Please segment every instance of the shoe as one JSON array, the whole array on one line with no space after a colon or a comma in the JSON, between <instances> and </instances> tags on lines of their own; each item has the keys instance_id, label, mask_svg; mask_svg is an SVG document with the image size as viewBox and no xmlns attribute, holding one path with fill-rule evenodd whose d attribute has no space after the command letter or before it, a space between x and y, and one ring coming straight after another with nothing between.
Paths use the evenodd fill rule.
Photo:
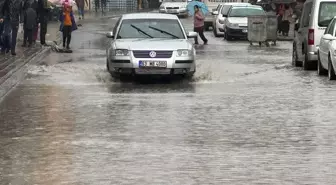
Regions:
<instances>
[{"instance_id":1,"label":"shoe","mask_svg":"<svg viewBox=\"0 0 336 185\"><path fill-rule=\"evenodd\" d=\"M65 48L68 50L70 50L70 47L68 46Z\"/></svg>"},{"instance_id":2,"label":"shoe","mask_svg":"<svg viewBox=\"0 0 336 185\"><path fill-rule=\"evenodd\" d=\"M29 43L28 48L32 47L32 44L30 44Z\"/></svg>"},{"instance_id":3,"label":"shoe","mask_svg":"<svg viewBox=\"0 0 336 185\"><path fill-rule=\"evenodd\" d=\"M207 45L208 43L208 41L206 41L205 40L204 45Z\"/></svg>"},{"instance_id":4,"label":"shoe","mask_svg":"<svg viewBox=\"0 0 336 185\"><path fill-rule=\"evenodd\" d=\"M16 52L11 52L11 54L12 56L16 56Z\"/></svg>"},{"instance_id":5,"label":"shoe","mask_svg":"<svg viewBox=\"0 0 336 185\"><path fill-rule=\"evenodd\" d=\"M26 47L26 44L22 44L24 45L21 45L21 47Z\"/></svg>"}]
</instances>

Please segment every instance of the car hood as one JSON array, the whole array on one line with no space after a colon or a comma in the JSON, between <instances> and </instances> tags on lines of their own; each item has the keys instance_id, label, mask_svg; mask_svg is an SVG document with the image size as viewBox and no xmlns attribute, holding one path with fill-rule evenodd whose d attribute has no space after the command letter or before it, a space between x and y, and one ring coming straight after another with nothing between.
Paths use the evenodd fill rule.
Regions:
<instances>
[{"instance_id":1,"label":"car hood","mask_svg":"<svg viewBox=\"0 0 336 185\"><path fill-rule=\"evenodd\" d=\"M164 2L163 5L165 7L186 7L187 3L185 2Z\"/></svg>"},{"instance_id":2,"label":"car hood","mask_svg":"<svg viewBox=\"0 0 336 185\"><path fill-rule=\"evenodd\" d=\"M230 17L228 18L228 22L229 22L233 24L239 24L239 26L247 26L248 22L248 18L246 17Z\"/></svg>"},{"instance_id":3,"label":"car hood","mask_svg":"<svg viewBox=\"0 0 336 185\"><path fill-rule=\"evenodd\" d=\"M182 39L173 39L175 40L169 39L119 39L114 42L114 48L118 49L139 50L167 50L188 49L192 49L192 45L188 40Z\"/></svg>"}]
</instances>

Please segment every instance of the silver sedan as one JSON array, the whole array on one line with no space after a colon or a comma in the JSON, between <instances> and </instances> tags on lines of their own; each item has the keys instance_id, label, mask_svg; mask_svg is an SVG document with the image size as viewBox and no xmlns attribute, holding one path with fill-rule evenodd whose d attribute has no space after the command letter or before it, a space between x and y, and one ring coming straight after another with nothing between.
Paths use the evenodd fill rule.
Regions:
<instances>
[{"instance_id":1,"label":"silver sedan","mask_svg":"<svg viewBox=\"0 0 336 185\"><path fill-rule=\"evenodd\" d=\"M198 33L192 32L186 33L180 21L176 15L153 13L137 13L133 14L126 14L121 17L116 24L114 30L106 35L111 40L106 51L107 57L107 70L115 77L122 75L179 75L192 76L196 70L195 60L196 52L192 43L187 39L196 37Z\"/></svg>"}]
</instances>

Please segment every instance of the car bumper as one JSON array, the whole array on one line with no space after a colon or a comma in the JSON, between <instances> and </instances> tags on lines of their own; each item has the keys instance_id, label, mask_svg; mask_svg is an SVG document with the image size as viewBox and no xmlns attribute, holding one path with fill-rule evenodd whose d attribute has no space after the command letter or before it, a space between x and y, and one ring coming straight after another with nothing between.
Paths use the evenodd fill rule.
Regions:
<instances>
[{"instance_id":1,"label":"car bumper","mask_svg":"<svg viewBox=\"0 0 336 185\"><path fill-rule=\"evenodd\" d=\"M318 47L312 46L308 46L308 56L307 56L309 61L317 61L318 57L317 58L317 53Z\"/></svg>"},{"instance_id":2,"label":"car bumper","mask_svg":"<svg viewBox=\"0 0 336 185\"><path fill-rule=\"evenodd\" d=\"M177 15L184 16L188 15L188 13L187 9L160 9L159 12L160 13L172 14Z\"/></svg>"},{"instance_id":3,"label":"car bumper","mask_svg":"<svg viewBox=\"0 0 336 185\"><path fill-rule=\"evenodd\" d=\"M247 38L248 35L246 31L245 33L243 30L247 30L247 28L231 28L227 27L226 30L227 34L231 37L234 37Z\"/></svg>"},{"instance_id":4,"label":"car bumper","mask_svg":"<svg viewBox=\"0 0 336 185\"><path fill-rule=\"evenodd\" d=\"M189 57L176 59L171 58L169 59L155 59L151 58L143 59L136 59L126 60L124 57L120 59L113 59L109 61L109 68L110 72L117 74L140 75L167 75L190 74L195 72L196 65L194 59ZM140 61L167 61L167 67L163 68L150 68L140 67L139 64Z\"/></svg>"}]
</instances>

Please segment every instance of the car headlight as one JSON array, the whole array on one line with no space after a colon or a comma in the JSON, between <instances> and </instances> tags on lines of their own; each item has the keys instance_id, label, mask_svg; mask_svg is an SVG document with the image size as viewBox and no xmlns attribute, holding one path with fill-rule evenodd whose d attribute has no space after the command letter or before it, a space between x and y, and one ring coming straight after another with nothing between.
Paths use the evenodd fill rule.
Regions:
<instances>
[{"instance_id":1,"label":"car headlight","mask_svg":"<svg viewBox=\"0 0 336 185\"><path fill-rule=\"evenodd\" d=\"M183 5L179 8L183 9L186 9L187 5Z\"/></svg>"},{"instance_id":2,"label":"car headlight","mask_svg":"<svg viewBox=\"0 0 336 185\"><path fill-rule=\"evenodd\" d=\"M192 55L192 51L190 50L177 50L177 55L178 57L182 57L191 56Z\"/></svg>"},{"instance_id":3,"label":"car headlight","mask_svg":"<svg viewBox=\"0 0 336 185\"><path fill-rule=\"evenodd\" d=\"M112 55L117 56L128 56L129 54L129 50L125 49L117 49L112 51Z\"/></svg>"},{"instance_id":4,"label":"car headlight","mask_svg":"<svg viewBox=\"0 0 336 185\"><path fill-rule=\"evenodd\" d=\"M228 23L227 26L231 28L239 28L239 24L232 23Z\"/></svg>"}]
</instances>

